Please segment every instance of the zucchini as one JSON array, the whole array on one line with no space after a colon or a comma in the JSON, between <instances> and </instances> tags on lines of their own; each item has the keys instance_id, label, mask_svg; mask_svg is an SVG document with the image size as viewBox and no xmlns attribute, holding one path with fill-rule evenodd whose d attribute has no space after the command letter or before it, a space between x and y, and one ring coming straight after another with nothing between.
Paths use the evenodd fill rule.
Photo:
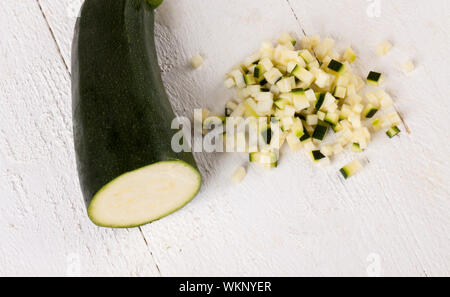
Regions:
<instances>
[{"instance_id":1,"label":"zucchini","mask_svg":"<svg viewBox=\"0 0 450 297\"><path fill-rule=\"evenodd\" d=\"M335 60L331 60L328 65L327 67L331 70L338 73L342 71L344 68L344 64L341 63Z\"/></svg>"},{"instance_id":2,"label":"zucchini","mask_svg":"<svg viewBox=\"0 0 450 297\"><path fill-rule=\"evenodd\" d=\"M315 150L311 152L312 157L314 161L318 161L327 157L319 150Z\"/></svg>"},{"instance_id":3,"label":"zucchini","mask_svg":"<svg viewBox=\"0 0 450 297\"><path fill-rule=\"evenodd\" d=\"M401 131L397 126L393 126L395 127L390 128L386 133L389 138L392 138L399 134Z\"/></svg>"},{"instance_id":4,"label":"zucchini","mask_svg":"<svg viewBox=\"0 0 450 297\"><path fill-rule=\"evenodd\" d=\"M360 171L362 170L362 166L360 162L356 160L352 162L340 169L341 174L343 175L346 180Z\"/></svg>"},{"instance_id":5,"label":"zucchini","mask_svg":"<svg viewBox=\"0 0 450 297\"><path fill-rule=\"evenodd\" d=\"M323 124L318 124L315 129L312 137L317 140L318 140L322 141L324 138L328 130L328 126L327 126Z\"/></svg>"},{"instance_id":6,"label":"zucchini","mask_svg":"<svg viewBox=\"0 0 450 297\"><path fill-rule=\"evenodd\" d=\"M175 116L165 91L160 74L154 40L154 14L152 5L156 6L162 1L132 0L86 0L76 24L72 53L72 86L74 137L80 183L90 219L99 226L120 228L137 227L169 215L184 206L195 197L200 188L202 179L195 162L192 153L175 153L171 145L172 136L178 131L171 130L171 123Z\"/></svg>"},{"instance_id":7,"label":"zucchini","mask_svg":"<svg viewBox=\"0 0 450 297\"><path fill-rule=\"evenodd\" d=\"M319 111L321 109L325 99L326 93L321 93L316 97L318 97L317 100L315 107L316 111Z\"/></svg>"},{"instance_id":8,"label":"zucchini","mask_svg":"<svg viewBox=\"0 0 450 297\"><path fill-rule=\"evenodd\" d=\"M378 86L381 81L382 77L382 74L377 72L371 71L368 75L367 80L368 84L374 86Z\"/></svg>"},{"instance_id":9,"label":"zucchini","mask_svg":"<svg viewBox=\"0 0 450 297\"><path fill-rule=\"evenodd\" d=\"M378 109L373 105L369 103L366 107L363 113L366 118L373 118L373 117L378 111Z\"/></svg>"},{"instance_id":10,"label":"zucchini","mask_svg":"<svg viewBox=\"0 0 450 297\"><path fill-rule=\"evenodd\" d=\"M363 151L359 143L353 143L352 146L351 151L356 153L360 153L363 152Z\"/></svg>"}]
</instances>

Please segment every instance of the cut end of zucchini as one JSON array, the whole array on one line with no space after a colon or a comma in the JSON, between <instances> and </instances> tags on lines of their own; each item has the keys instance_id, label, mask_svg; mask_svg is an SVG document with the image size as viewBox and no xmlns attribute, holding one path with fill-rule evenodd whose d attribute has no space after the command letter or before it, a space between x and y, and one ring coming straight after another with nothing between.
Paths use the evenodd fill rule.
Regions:
<instances>
[{"instance_id":1,"label":"cut end of zucchini","mask_svg":"<svg viewBox=\"0 0 450 297\"><path fill-rule=\"evenodd\" d=\"M183 161L166 161L150 165L125 174L112 181L100 190L92 200L88 210L88 214L90 218L96 225L104 227L121 228L128 228L140 226L155 221L171 214L184 206L194 198L200 189L202 178L198 171L193 167Z\"/></svg>"}]
</instances>

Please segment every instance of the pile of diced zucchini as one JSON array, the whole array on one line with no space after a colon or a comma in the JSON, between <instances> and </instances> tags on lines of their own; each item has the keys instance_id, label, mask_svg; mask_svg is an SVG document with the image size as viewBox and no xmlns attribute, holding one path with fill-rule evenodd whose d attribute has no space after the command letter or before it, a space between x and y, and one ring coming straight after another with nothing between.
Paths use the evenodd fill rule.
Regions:
<instances>
[{"instance_id":1,"label":"pile of diced zucchini","mask_svg":"<svg viewBox=\"0 0 450 297\"><path fill-rule=\"evenodd\" d=\"M399 133L400 118L393 106L393 101L390 95L378 86L383 82L383 75L375 71L368 71L361 77L352 66L357 57L353 48L347 48L342 54L335 50L335 40L328 38L322 39L318 36L305 37L299 43L290 35L286 33L279 38L277 46L268 41L263 42L260 49L226 74L225 87L236 89L236 96L226 104L225 117L264 117L279 123L278 131L263 129L259 132L264 134L266 145L257 152L250 152L250 161L263 164L270 169L278 165L278 151L286 142L292 151L304 149L314 162L325 165L329 164L332 156L341 153L348 147L352 152L359 153L364 151L371 141L373 133L382 130L391 138ZM275 143L270 135L280 135Z\"/></svg>"}]
</instances>

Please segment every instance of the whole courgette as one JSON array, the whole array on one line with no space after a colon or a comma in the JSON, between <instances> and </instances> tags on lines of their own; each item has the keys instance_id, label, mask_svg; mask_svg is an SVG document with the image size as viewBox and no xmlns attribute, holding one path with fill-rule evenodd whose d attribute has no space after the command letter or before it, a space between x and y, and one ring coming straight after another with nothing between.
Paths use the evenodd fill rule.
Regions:
<instances>
[{"instance_id":1,"label":"whole courgette","mask_svg":"<svg viewBox=\"0 0 450 297\"><path fill-rule=\"evenodd\" d=\"M177 131L171 130L171 123L175 116L165 91L160 73L154 41L154 7L160 4L162 0L86 0L83 6L76 25L72 51L72 85L74 138L80 182L90 218L98 226L122 228L139 226L161 218L179 209L195 197L201 186L201 177L197 169L192 153L175 153L171 147L171 138Z\"/></svg>"}]
</instances>

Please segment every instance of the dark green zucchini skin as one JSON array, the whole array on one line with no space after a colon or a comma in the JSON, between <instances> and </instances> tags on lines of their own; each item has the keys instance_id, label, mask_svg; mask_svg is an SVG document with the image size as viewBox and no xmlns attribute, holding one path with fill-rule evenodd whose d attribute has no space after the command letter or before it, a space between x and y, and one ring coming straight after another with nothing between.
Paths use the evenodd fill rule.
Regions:
<instances>
[{"instance_id":1,"label":"dark green zucchini skin","mask_svg":"<svg viewBox=\"0 0 450 297\"><path fill-rule=\"evenodd\" d=\"M197 168L192 153L174 153L171 147L172 136L178 131L171 129L171 123L175 116L164 88L160 73L154 41L154 10L146 0L86 0L82 8L81 14L77 21L72 50L72 84L74 137L78 171L83 194L87 207L95 195L102 187L123 174L160 161L182 160Z\"/></svg>"}]
</instances>

